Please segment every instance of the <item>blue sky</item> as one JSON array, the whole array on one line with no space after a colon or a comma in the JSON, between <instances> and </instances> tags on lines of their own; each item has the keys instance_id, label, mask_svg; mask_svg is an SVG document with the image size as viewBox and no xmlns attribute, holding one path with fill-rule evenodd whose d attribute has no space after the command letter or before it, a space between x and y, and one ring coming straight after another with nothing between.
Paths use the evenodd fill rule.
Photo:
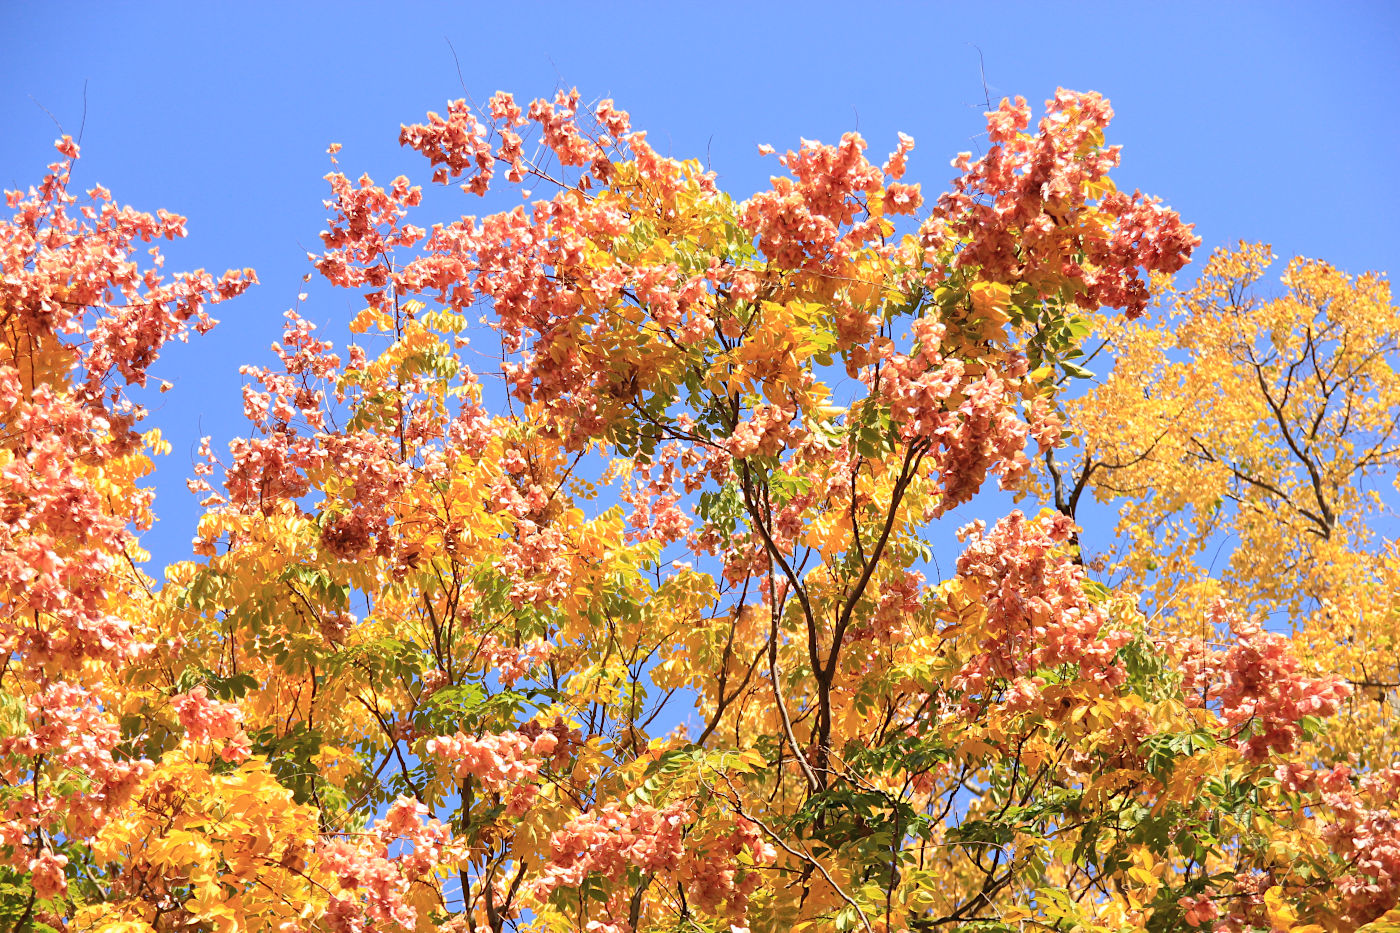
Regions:
<instances>
[{"instance_id":1,"label":"blue sky","mask_svg":"<svg viewBox=\"0 0 1400 933\"><path fill-rule=\"evenodd\" d=\"M9 0L0 6L0 28L9 39L0 71L0 186L24 187L40 179L60 123L84 145L78 182L105 184L119 200L148 211L163 207L189 216L190 239L167 249L168 269L255 267L263 284L218 313L223 323L210 336L168 350L155 372L176 383L176 392L148 399L175 452L160 465L158 510L164 520L145 540L160 562L183 557L199 510L183 486L199 435L214 434L217 446L241 432L238 365L267 362L285 309L294 304L324 220L326 145L342 142L341 169L386 181L401 172L426 185L425 162L396 146L398 127L466 92L480 101L502 88L527 99L576 85L588 100L612 96L664 152L707 159L725 187L740 198L763 186L774 164L757 156L756 143L794 147L800 137L830 140L856 128L883 154L901 129L918 139L909 174L935 196L952 176L951 157L979 147L985 100L1022 94L1037 106L1059 86L1103 92L1118 111L1108 139L1125 147L1119 185L1160 195L1197 226L1207 248L1242 238L1270 241L1278 254L1322 257L1350 271L1399 268L1395 223L1400 214L1400 4L1182 3L1129 4L889 3L398 3L74 3ZM315 292L303 313L335 331L356 310L349 295ZM461 212L481 213L481 203L458 203Z\"/></svg>"}]
</instances>

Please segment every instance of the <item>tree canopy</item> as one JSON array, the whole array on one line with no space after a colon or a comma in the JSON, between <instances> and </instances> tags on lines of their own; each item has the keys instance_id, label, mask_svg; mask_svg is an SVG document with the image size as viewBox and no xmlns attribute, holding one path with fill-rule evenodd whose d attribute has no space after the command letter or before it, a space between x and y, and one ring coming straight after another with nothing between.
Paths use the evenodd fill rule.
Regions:
<instances>
[{"instance_id":1,"label":"tree canopy","mask_svg":"<svg viewBox=\"0 0 1400 933\"><path fill-rule=\"evenodd\" d=\"M40 186L8 195L0 326L0 929L99 931L952 931L1385 930L1400 927L1400 769L1394 768L1398 554L1378 530L1397 459L1397 312L1384 279L1296 259L1277 299L1250 297L1270 258L1262 245L1214 255L1193 287L1173 284L1200 240L1158 199L1117 189L1106 99L1060 90L1037 121L1021 98L987 114L987 152L958 155L950 188L931 200L906 175L914 141L902 134L879 165L856 133L778 154L770 188L739 201L697 162L664 157L610 100L585 108L577 91L522 105L501 92L481 111L456 100L399 135L462 198L516 188L526 202L504 213L434 219L413 181L328 174L330 221L313 269L359 306L343 347L293 309L272 361L244 365L246 437L205 441L190 485L205 508L189 559L156 568L138 545L155 505L144 483L167 445L142 423L147 373L164 342L212 327L208 309L255 284L253 272L168 274L149 241L184 236L184 218L119 206L104 189L69 191L77 147L66 137ZM945 576L937 558L949 516L995 481L1021 508L959 529L960 554ZM1077 518L1085 492L1122 510L1117 534L1086 564ZM1101 380L1085 368L1096 343L1113 370ZM1220 566L1205 552L1227 534L1233 542Z\"/></svg>"}]
</instances>

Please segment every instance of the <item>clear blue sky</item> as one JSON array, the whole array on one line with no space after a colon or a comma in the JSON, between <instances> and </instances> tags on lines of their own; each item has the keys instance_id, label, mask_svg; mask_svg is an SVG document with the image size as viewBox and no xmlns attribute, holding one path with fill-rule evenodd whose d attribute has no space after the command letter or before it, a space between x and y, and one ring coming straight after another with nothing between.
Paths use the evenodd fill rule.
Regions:
<instances>
[{"instance_id":1,"label":"clear blue sky","mask_svg":"<svg viewBox=\"0 0 1400 933\"><path fill-rule=\"evenodd\" d=\"M189 216L190 239L167 250L169 269L254 266L264 284L217 314L223 322L211 335L167 352L157 370L177 391L148 400L176 452L160 464L160 526L145 539L160 562L183 557L198 510L182 486L197 437L241 434L238 364L266 361L324 223L326 145L341 142L341 168L387 180L401 171L426 184L425 162L397 148L397 128L463 94L450 40L467 90L479 101L504 88L526 99L576 85L588 100L612 96L664 151L708 159L724 186L741 198L762 185L774 164L756 156L755 143L794 146L800 136L829 140L858 127L879 154L901 129L918 139L909 174L935 196L953 174L947 163L958 151L978 149L985 100L979 50L991 99L1022 94L1038 106L1057 86L1102 91L1118 111L1109 140L1125 147L1119 185L1159 194L1196 225L1208 248L1242 238L1269 240L1279 254L1321 257L1349 270L1398 269L1396 222L1400 215L1400 3L956 3L605 3L80 3L4 1L0 8L6 51L0 66L0 186L27 186L39 179L57 133L50 113L84 143L79 182L106 184L120 201L148 211L163 207ZM316 293L304 312L314 321L344 323L353 297Z\"/></svg>"}]
</instances>

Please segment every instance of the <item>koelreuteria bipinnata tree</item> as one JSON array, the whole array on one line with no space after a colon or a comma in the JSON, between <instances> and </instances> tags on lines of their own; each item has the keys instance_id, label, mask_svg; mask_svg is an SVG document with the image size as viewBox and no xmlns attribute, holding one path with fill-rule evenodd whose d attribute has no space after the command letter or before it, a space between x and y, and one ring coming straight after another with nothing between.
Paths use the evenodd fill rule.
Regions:
<instances>
[{"instance_id":1,"label":"koelreuteria bipinnata tree","mask_svg":"<svg viewBox=\"0 0 1400 933\"><path fill-rule=\"evenodd\" d=\"M953 187L930 205L905 177L911 138L876 166L857 135L784 153L770 188L737 202L696 162L662 157L608 100L581 116L577 92L521 106L502 92L479 114L460 100L400 135L434 167L433 179L479 195L505 184L548 193L510 211L419 226L420 188L329 174L331 221L314 267L362 304L343 350L292 311L273 367L246 367L249 436L205 451L193 486L206 497L193 560L168 567L160 590L147 586L123 531L84 569L101 583L101 599L66 588L39 602L46 558L25 549L49 501L4 475L6 501L5 838L9 923L91 930L589 930L1162 930L1201 927L1353 930L1394 908L1400 887L1368 847L1389 815L1389 773L1314 772L1299 749L1348 696L1342 680L1306 670L1283 639L1219 602L1205 621L1230 634L1224 645L1154 635L1130 594L1090 583L1077 560L1071 520L1053 512L967 526L953 575L939 580L928 550L940 518L987 485L1017 486L1035 457L1063 443L1057 384L1105 307L1133 319L1150 303L1149 281L1179 271L1198 241L1171 209L1113 186L1106 100L1062 90L1035 128L1021 99L988 114L988 154L959 157ZM100 341L55 325L56 363L42 395L19 374L41 316L31 277L53 292L87 278L76 306L99 322L121 319L113 294L135 267L62 273L74 244L38 245L6 226L7 337L17 400L82 397ZM102 654L56 638L78 605L93 605L125 650ZM140 467L97 456L89 469L112 489L94 514L136 501ZM7 420L14 464L40 456L20 413ZM89 439L130 428L106 415L73 434ZM148 361L159 341L135 335L120 358ZM193 306L137 296L163 322ZM14 199L45 211L52 194Z\"/></svg>"}]
</instances>

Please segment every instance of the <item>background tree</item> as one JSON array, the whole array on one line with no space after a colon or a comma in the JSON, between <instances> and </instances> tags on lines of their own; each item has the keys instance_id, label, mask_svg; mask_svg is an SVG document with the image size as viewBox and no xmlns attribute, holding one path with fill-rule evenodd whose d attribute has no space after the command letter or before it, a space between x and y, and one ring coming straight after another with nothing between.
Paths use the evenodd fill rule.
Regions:
<instances>
[{"instance_id":1,"label":"background tree","mask_svg":"<svg viewBox=\"0 0 1400 933\"><path fill-rule=\"evenodd\" d=\"M1283 275L1284 292L1269 300L1255 295L1256 284L1273 259L1267 246L1241 243L1237 249L1216 251L1190 290L1162 292L1167 313L1151 321L1111 325L1105 334L1115 368L1102 384L1069 405L1067 417L1081 434L1072 458L1052 452L1045 461L1058 475L1058 506L1072 516L1084 490L1120 506L1115 569L1146 591L1164 620L1191 618L1213 599L1226 598L1291 632L1303 656L1349 680L1358 689L1326 739L1336 752L1357 754L1369 767L1390 764L1396 753L1397 624L1395 543L1381 534L1395 514L1385 492L1395 486L1400 453L1400 316L1385 277L1372 273L1353 278L1320 261L1294 259Z\"/></svg>"}]
</instances>

